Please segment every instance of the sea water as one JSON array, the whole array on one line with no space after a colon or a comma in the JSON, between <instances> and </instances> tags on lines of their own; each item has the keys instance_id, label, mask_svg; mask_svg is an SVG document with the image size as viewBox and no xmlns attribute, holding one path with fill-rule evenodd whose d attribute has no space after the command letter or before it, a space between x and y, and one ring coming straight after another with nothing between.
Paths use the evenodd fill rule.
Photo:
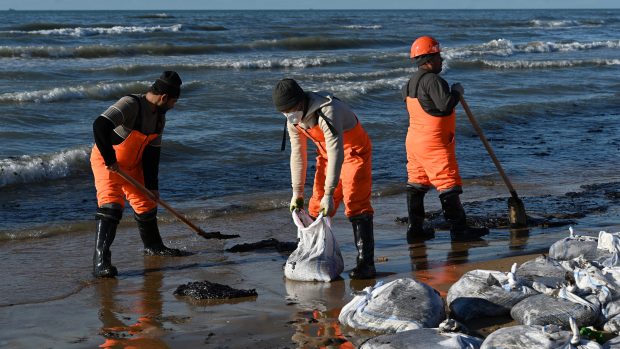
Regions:
<instances>
[{"instance_id":1,"label":"sea water","mask_svg":"<svg viewBox=\"0 0 620 349\"><path fill-rule=\"evenodd\" d=\"M375 197L402 191L406 180L404 143L409 119L399 90L415 71L409 56L411 42L420 35L431 35L441 42L444 65L442 76L450 83L459 82L465 87L465 97L516 189L571 191L584 184L618 182L620 127L618 121L620 101L620 10L584 10L360 11L144 11L0 11L0 240L29 238L91 230L97 204L88 155L93 143L92 124L96 117L123 95L144 92L163 70L176 70L183 80L181 97L174 109L168 112L160 168L160 196L195 219L286 207L291 196L288 151L280 151L284 119L272 106L271 90L279 78L295 78L305 90L328 90L352 106L373 141L373 190ZM466 186L501 182L496 170L461 108L457 108L457 157ZM314 168L310 165L306 194L310 195Z\"/></svg>"}]
</instances>

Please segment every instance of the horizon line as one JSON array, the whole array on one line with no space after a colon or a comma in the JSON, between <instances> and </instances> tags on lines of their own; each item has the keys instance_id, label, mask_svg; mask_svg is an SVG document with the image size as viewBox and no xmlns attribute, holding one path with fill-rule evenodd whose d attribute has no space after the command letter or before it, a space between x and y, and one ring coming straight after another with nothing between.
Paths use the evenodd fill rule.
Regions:
<instances>
[{"instance_id":1,"label":"horizon line","mask_svg":"<svg viewBox=\"0 0 620 349\"><path fill-rule=\"evenodd\" d=\"M0 10L0 12L27 11L141 11L145 12L164 11L337 11L342 10L365 11L380 11L405 10L428 11L439 11L452 10L469 11L492 10L619 10L620 6L618 7L556 7L539 8L535 7L529 8L497 8L493 7L489 8L457 8L459 7L438 9L436 8L289 8L285 9L277 8L271 8L257 9L253 8L237 9L213 9L197 8L179 9L175 8L149 9L135 9L131 8L127 9L118 8L100 9L85 9L81 8L69 9L48 9L44 8L38 9L23 9L9 8L4 10Z\"/></svg>"}]
</instances>

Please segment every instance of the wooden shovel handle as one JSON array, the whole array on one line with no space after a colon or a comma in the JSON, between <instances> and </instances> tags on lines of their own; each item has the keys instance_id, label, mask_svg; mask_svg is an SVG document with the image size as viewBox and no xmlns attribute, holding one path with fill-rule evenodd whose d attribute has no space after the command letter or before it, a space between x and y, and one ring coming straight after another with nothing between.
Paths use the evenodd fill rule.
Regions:
<instances>
[{"instance_id":1,"label":"wooden shovel handle","mask_svg":"<svg viewBox=\"0 0 620 349\"><path fill-rule=\"evenodd\" d=\"M165 208L170 212L177 218L187 225L201 236L204 234L208 234L190 221L184 216L173 208L167 203L162 199L158 197L152 192L143 185L121 169L119 168L116 172L123 178L130 183L144 194L148 196L152 200L156 202Z\"/></svg>"},{"instance_id":2,"label":"wooden shovel handle","mask_svg":"<svg viewBox=\"0 0 620 349\"><path fill-rule=\"evenodd\" d=\"M460 98L460 102L468 117L470 122L478 135L490 156L497 169L499 173L506 185L512 197L518 199L517 194L509 179L505 173L490 144L485 136L483 131L476 120L463 96L461 94Z\"/></svg>"}]
</instances>

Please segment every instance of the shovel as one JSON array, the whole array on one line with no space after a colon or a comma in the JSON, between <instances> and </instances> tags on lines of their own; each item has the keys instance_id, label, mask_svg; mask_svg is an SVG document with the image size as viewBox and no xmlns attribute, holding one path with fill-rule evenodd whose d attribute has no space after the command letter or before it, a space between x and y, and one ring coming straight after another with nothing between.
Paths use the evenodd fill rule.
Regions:
<instances>
[{"instance_id":1,"label":"shovel","mask_svg":"<svg viewBox=\"0 0 620 349\"><path fill-rule=\"evenodd\" d=\"M199 235L206 239L229 239L239 237L239 235L232 235L222 234L219 232L206 232L194 224L173 208L167 203L162 199L156 196L148 189L143 185L121 169L119 168L116 172L124 179L150 198L152 200L158 203L165 208L177 218L181 221L187 225Z\"/></svg>"},{"instance_id":2,"label":"shovel","mask_svg":"<svg viewBox=\"0 0 620 349\"><path fill-rule=\"evenodd\" d=\"M474 117L468 105L462 96L460 96L460 102L477 134L480 138L508 189L511 195L508 201L509 213L509 221L512 228L518 228L527 227L527 217L523 203L517 194L509 179L505 173L493 150L490 145L478 123Z\"/></svg>"}]
</instances>

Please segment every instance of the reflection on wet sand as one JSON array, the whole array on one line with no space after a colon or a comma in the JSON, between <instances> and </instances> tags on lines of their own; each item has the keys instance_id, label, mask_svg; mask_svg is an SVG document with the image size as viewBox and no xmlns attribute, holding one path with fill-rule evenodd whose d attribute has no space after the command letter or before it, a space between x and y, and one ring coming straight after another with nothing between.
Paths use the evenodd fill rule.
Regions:
<instances>
[{"instance_id":1,"label":"reflection on wet sand","mask_svg":"<svg viewBox=\"0 0 620 349\"><path fill-rule=\"evenodd\" d=\"M510 229L510 241L509 248L512 250L522 250L526 249L530 233L530 230L526 228L525 229Z\"/></svg>"},{"instance_id":2,"label":"reflection on wet sand","mask_svg":"<svg viewBox=\"0 0 620 349\"><path fill-rule=\"evenodd\" d=\"M301 348L329 348L352 349L356 347L343 336L338 318L341 308L341 303L345 293L345 281L341 279L329 283L323 282L302 282L285 279L285 284L287 295L287 300L296 306L299 310L296 315L296 319L291 322L295 331L291 339Z\"/></svg>"},{"instance_id":3,"label":"reflection on wet sand","mask_svg":"<svg viewBox=\"0 0 620 349\"><path fill-rule=\"evenodd\" d=\"M428 260L428 256L427 245L423 242L409 245L409 251L413 278L417 280L425 283L440 292L441 296L445 297L450 286L460 278L461 272L455 267L459 264L463 264L468 263L469 251L472 248L488 246L488 242L482 239L477 241L464 242L450 241L450 249L447 253L445 259Z\"/></svg>"},{"instance_id":4,"label":"reflection on wet sand","mask_svg":"<svg viewBox=\"0 0 620 349\"><path fill-rule=\"evenodd\" d=\"M102 348L164 349L169 347L162 338L165 332L160 321L162 314L162 296L160 291L164 272L160 270L162 257L144 257L145 273L142 288L133 294L129 294L129 297L135 297L128 306L117 303L117 299L127 299L128 295L123 293L119 287L119 279L101 279L95 288L100 300L99 317L102 323L100 334L106 340L98 347ZM137 318L134 323L133 318Z\"/></svg>"}]
</instances>

